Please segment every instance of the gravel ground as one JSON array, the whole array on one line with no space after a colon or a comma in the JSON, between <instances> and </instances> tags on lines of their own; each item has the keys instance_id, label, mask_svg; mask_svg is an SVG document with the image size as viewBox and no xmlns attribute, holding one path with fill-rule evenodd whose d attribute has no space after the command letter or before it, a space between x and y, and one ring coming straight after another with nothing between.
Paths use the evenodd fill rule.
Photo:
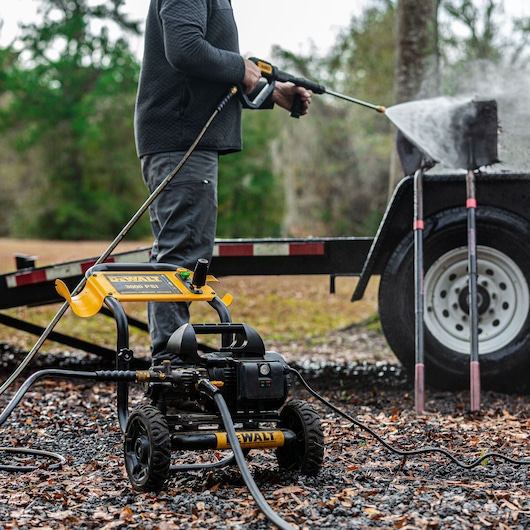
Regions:
<instances>
[{"instance_id":1,"label":"gravel ground","mask_svg":"<svg viewBox=\"0 0 530 530\"><path fill-rule=\"evenodd\" d=\"M223 529L259 530L273 527L260 512L235 468L174 474L159 495L134 493L124 473L121 436L116 417L113 385L55 380L38 383L27 395L0 430L1 446L31 447L61 453L67 461L60 469L41 468L28 473L0 472L0 527L4 529L62 528ZM404 458L384 448L375 438L314 399L299 383L294 383L290 397L311 402L319 414L327 442L323 468L315 478L279 471L274 453L269 451L252 451L248 457L249 469L272 509L297 529L353 529L376 528L422 529L530 529L529 466L514 465L495 457L470 470L462 469L441 454L431 453ZM518 459L529 458L530 398L483 392L481 412L469 413L469 393L427 393L426 412L420 415L414 412L412 387L378 333L354 328L317 340L267 346L280 352L291 366L299 369L311 386L347 414L377 432L389 444L405 451L430 446L443 447L467 462L492 450ZM71 369L79 364L80 355L40 357L38 363L41 367L58 363ZM218 456L212 452L175 454L175 463L195 457L207 461ZM12 372L14 351L5 348L2 359L4 373ZM3 463L25 462L25 456L0 453ZM133 402L144 398L139 390L133 390ZM90 358L82 357L84 368L92 369ZM10 396L1 396L2 410Z\"/></svg>"}]
</instances>

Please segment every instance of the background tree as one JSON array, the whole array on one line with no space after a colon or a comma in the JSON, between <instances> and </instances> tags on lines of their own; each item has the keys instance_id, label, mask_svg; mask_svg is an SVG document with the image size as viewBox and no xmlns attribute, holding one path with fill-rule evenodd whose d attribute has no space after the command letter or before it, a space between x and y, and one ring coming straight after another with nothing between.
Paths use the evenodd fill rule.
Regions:
<instances>
[{"instance_id":1,"label":"background tree","mask_svg":"<svg viewBox=\"0 0 530 530\"><path fill-rule=\"evenodd\" d=\"M78 239L112 237L134 211L145 190L139 174L139 166L134 149L132 120L139 65L130 52L125 38L111 39L109 28L111 23L123 30L139 32L138 24L127 20L120 10L124 0L115 0L94 7L86 0L46 0L40 4L40 22L23 26L21 41L24 51L17 51L10 47L2 78L3 97L0 115L0 130L9 132L10 143L30 161L24 165L23 186L18 186L18 208L11 211L9 227L11 235L24 237ZM147 233L148 228L145 222L142 230Z\"/></svg>"},{"instance_id":2,"label":"background tree","mask_svg":"<svg viewBox=\"0 0 530 530\"><path fill-rule=\"evenodd\" d=\"M396 13L395 66L395 73L393 103L397 104L421 98L433 97L439 94L439 71L438 26L437 15L440 0L426 0L419 2L412 0L398 0ZM389 199L396 185L404 175L396 150L392 148L388 190Z\"/></svg>"},{"instance_id":3,"label":"background tree","mask_svg":"<svg viewBox=\"0 0 530 530\"><path fill-rule=\"evenodd\" d=\"M297 236L314 235L325 236L362 235L375 232L386 203L391 126L380 113L324 95L313 98L310 115L302 125L289 118L284 118L284 125L275 150L275 168L284 178L287 207L284 229L284 234ZM318 81L334 90L363 100L385 105L392 100L394 52L394 4L387 0L377 0L359 17L355 17L339 36L333 49L323 57L311 52L307 57L296 57L280 49L275 51L275 59L287 69Z\"/></svg>"}]
</instances>

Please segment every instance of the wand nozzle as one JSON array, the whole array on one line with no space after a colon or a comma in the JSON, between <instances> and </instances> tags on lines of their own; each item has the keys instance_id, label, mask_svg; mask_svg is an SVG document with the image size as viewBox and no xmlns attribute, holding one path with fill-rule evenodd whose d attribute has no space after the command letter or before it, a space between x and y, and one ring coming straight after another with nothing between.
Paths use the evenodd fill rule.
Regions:
<instances>
[{"instance_id":1,"label":"wand nozzle","mask_svg":"<svg viewBox=\"0 0 530 530\"><path fill-rule=\"evenodd\" d=\"M338 98L370 108L382 114L386 114L386 107L380 105L376 105L348 96L329 90L321 84L315 82L302 77L294 76L286 72L280 70L269 62L253 57L249 59L256 64L260 69L264 78L271 82L277 81L282 82L290 82L297 86L301 86L311 91L316 94L328 94Z\"/></svg>"},{"instance_id":2,"label":"wand nozzle","mask_svg":"<svg viewBox=\"0 0 530 530\"><path fill-rule=\"evenodd\" d=\"M326 89L326 93L347 101L358 104L377 111L382 114L386 114L386 106L376 105L372 104L355 98L338 93L331 91Z\"/></svg>"}]
</instances>

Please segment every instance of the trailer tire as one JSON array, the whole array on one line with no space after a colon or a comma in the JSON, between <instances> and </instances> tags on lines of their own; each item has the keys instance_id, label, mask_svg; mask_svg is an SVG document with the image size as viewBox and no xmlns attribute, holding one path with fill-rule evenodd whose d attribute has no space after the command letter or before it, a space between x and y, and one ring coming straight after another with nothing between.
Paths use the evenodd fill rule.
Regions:
<instances>
[{"instance_id":1,"label":"trailer tire","mask_svg":"<svg viewBox=\"0 0 530 530\"><path fill-rule=\"evenodd\" d=\"M530 223L507 211L489 207L478 207L476 219L479 325L479 350L481 385L484 389L514 393L530 392L530 293ZM424 359L426 384L440 389L449 390L469 388L469 322L466 315L467 305L467 212L462 207L440 212L426 219L424 235ZM414 374L415 354L414 283L414 238L411 232L397 245L382 274L379 290L379 310L382 327L389 345L412 378Z\"/></svg>"},{"instance_id":2,"label":"trailer tire","mask_svg":"<svg viewBox=\"0 0 530 530\"><path fill-rule=\"evenodd\" d=\"M159 492L163 487L169 474L171 453L171 442L168 424L164 415L155 407L151 405L141 405L134 409L128 418L124 442L124 449L125 465L128 477L134 489L140 492Z\"/></svg>"},{"instance_id":3,"label":"trailer tire","mask_svg":"<svg viewBox=\"0 0 530 530\"><path fill-rule=\"evenodd\" d=\"M294 400L287 403L280 412L279 428L292 430L296 436L296 442L277 448L276 453L279 468L291 471L299 470L304 475L313 476L317 475L322 465L324 452L324 437L318 415L311 405L301 400Z\"/></svg>"}]
</instances>

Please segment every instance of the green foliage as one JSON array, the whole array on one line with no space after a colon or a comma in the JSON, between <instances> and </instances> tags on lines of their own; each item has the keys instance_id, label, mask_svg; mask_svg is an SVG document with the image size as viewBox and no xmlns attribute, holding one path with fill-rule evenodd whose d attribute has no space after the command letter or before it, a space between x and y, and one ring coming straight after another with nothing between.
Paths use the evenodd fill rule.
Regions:
<instances>
[{"instance_id":1,"label":"green foliage","mask_svg":"<svg viewBox=\"0 0 530 530\"><path fill-rule=\"evenodd\" d=\"M125 0L103 0L96 5L90 0L39 0L38 23L23 26L21 40L0 51L0 236L75 239L112 239L147 198L135 150L132 124L139 65L129 49L124 32L139 33L139 23L128 20L120 13ZM222 157L220 164L218 237L271 237L286 234L298 236L368 235L375 232L387 202L387 184L394 131L389 121L377 112L325 95L315 95L309 116L294 121L283 111L244 111L244 152ZM324 56L311 49L305 57L277 48L272 58L281 68L320 82L330 89L375 104L389 106L393 102L396 1L372 0L362 14L352 19L339 34L334 47ZM530 27L527 20L517 19L505 30L501 0L442 0L441 39L446 64L454 74L445 76L443 93L455 93L470 76L470 62L479 59L526 67ZM146 215L130 235L141 238L151 234ZM117 27L121 31L119 39L109 37Z\"/></svg>"},{"instance_id":2,"label":"green foliage","mask_svg":"<svg viewBox=\"0 0 530 530\"><path fill-rule=\"evenodd\" d=\"M280 235L281 224L284 212L281 183L272 171L270 143L279 131L273 116L274 111L244 111L243 116L244 152L229 155L221 158L219 174L219 213L217 233L219 237L272 237Z\"/></svg>"},{"instance_id":3,"label":"green foliage","mask_svg":"<svg viewBox=\"0 0 530 530\"><path fill-rule=\"evenodd\" d=\"M288 126L285 148L279 150L280 159L290 162L284 171L287 190L294 198L290 203L289 217L285 227L286 232L297 236L314 235L330 236L367 235L367 225L375 233L374 219L381 217L386 205L388 173L393 131L389 122L378 112L324 94L316 96L303 126ZM274 54L284 69L318 81L331 90L378 105L388 105L392 103L394 76L394 32L395 10L392 2L380 0L371 4L360 17L352 19L339 35L335 45L324 58L312 53L305 57L296 56L277 47Z\"/></svg>"},{"instance_id":4,"label":"green foliage","mask_svg":"<svg viewBox=\"0 0 530 530\"><path fill-rule=\"evenodd\" d=\"M133 215L146 192L141 179L134 144L132 121L139 66L123 38L111 42L106 23L110 20L123 28L137 30L137 26L123 18L118 11L124 0L117 0L92 8L87 0L76 0L66 3L54 0L42 2L42 22L24 26L21 40L25 50L17 53L12 46L3 57L4 69L1 88L4 96L0 114L0 130L8 131L11 144L19 151L38 153L38 173L30 172L28 184L41 193L23 193L12 223L15 236L62 239L109 239ZM98 34L92 33L91 26L97 20L103 24ZM144 222L140 233L149 233L148 223Z\"/></svg>"}]
</instances>

